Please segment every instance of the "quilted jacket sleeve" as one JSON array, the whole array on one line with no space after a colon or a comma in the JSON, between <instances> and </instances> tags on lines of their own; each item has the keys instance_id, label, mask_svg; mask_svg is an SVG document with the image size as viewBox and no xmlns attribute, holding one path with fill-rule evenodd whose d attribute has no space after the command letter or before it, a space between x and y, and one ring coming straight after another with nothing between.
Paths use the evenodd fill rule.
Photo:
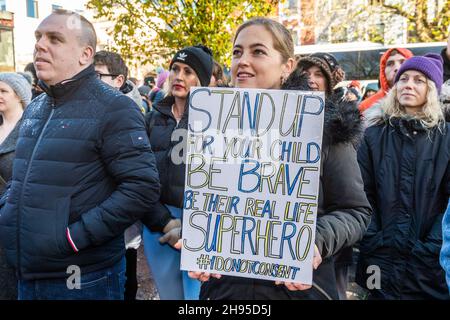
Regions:
<instances>
[{"instance_id":1,"label":"quilted jacket sleeve","mask_svg":"<svg viewBox=\"0 0 450 320\"><path fill-rule=\"evenodd\" d=\"M329 147L328 154L324 160L322 177L323 195L323 200L324 214L318 216L317 223L316 244L323 258L329 257L333 255L343 248L354 245L357 241L361 240L366 230L369 223L372 210L365 194L360 172L356 158L356 152L353 146L349 143L339 143Z\"/></svg>"},{"instance_id":2,"label":"quilted jacket sleeve","mask_svg":"<svg viewBox=\"0 0 450 320\"><path fill-rule=\"evenodd\" d=\"M125 229L135 222L147 215L155 214L151 210L159 198L160 185L154 156L146 133L143 116L137 107L128 97L123 96L113 101L113 106L104 116L104 124L100 133L99 153L109 174L113 177L116 184L116 190L102 203L82 215L80 220L70 225L68 229L68 237L75 251L94 245L99 245L123 233ZM162 229L171 218L170 214L158 210L162 215L151 219L156 229Z\"/></svg>"}]
</instances>

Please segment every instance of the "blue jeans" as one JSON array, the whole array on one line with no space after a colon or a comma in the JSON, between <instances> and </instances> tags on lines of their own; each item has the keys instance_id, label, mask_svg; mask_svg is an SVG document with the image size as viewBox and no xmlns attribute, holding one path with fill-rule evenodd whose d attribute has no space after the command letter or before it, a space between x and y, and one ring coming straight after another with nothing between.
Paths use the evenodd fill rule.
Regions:
<instances>
[{"instance_id":1,"label":"blue jeans","mask_svg":"<svg viewBox=\"0 0 450 320\"><path fill-rule=\"evenodd\" d=\"M69 289L67 282L67 278L61 279L25 280L19 280L18 285L18 299L21 300L123 300L124 296L124 286L126 278L125 273L125 258L123 257L118 263L111 267L81 275L78 288Z\"/></svg>"},{"instance_id":2,"label":"blue jeans","mask_svg":"<svg viewBox=\"0 0 450 320\"><path fill-rule=\"evenodd\" d=\"M158 291L161 300L198 300L200 291L201 282L195 279L190 278L187 272L180 270L180 264L181 254L179 250L174 249L167 244L161 245L158 240L162 233L152 232L144 226L143 232L144 250L146 258ZM181 218L182 213L182 209L166 205L175 218Z\"/></svg>"}]
</instances>

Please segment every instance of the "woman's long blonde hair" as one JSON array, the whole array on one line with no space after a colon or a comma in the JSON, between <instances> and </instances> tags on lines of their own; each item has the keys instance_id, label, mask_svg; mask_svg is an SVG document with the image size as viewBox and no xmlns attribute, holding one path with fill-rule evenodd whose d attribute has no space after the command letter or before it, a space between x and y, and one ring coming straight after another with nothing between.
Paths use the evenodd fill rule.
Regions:
<instances>
[{"instance_id":1,"label":"woman's long blonde hair","mask_svg":"<svg viewBox=\"0 0 450 320\"><path fill-rule=\"evenodd\" d=\"M445 123L445 117L439 99L439 95L436 86L433 81L427 79L427 93L426 102L422 109L422 112L414 116L422 125L425 129L430 130L437 126L442 130ZM407 114L405 108L401 106L397 98L397 88L398 82L397 82L382 102L382 108L388 119L405 117Z\"/></svg>"}]
</instances>

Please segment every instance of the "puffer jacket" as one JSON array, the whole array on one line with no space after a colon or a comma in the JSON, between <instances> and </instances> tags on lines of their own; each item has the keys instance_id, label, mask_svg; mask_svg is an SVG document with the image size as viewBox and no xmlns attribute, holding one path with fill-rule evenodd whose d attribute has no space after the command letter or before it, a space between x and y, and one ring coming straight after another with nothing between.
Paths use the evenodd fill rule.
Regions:
<instances>
[{"instance_id":1,"label":"puffer jacket","mask_svg":"<svg viewBox=\"0 0 450 320\"><path fill-rule=\"evenodd\" d=\"M11 185L0 201L0 243L6 251L9 263L16 268L19 279L67 278L66 270L70 265L78 265L83 273L96 271L113 265L123 257L125 248L123 234L124 230L136 221L147 215L154 217L153 224L162 230L170 217L156 217L150 210L159 197L159 182L155 162L146 133L143 115L131 99L96 78L93 64L71 79L50 87L40 84L46 93L36 98L25 110L17 144Z\"/></svg>"},{"instance_id":2,"label":"puffer jacket","mask_svg":"<svg viewBox=\"0 0 450 320\"><path fill-rule=\"evenodd\" d=\"M371 126L366 130L364 139L358 151L358 160L361 170L367 195L374 211L371 223L360 245L360 257L357 270L357 281L359 285L370 290L372 299L450 299L446 285L444 272L439 263L439 254L442 242L442 219L450 194L450 126L448 113L446 124L441 132L437 127L427 132L416 120L409 118L396 118L389 120L380 107L374 106L380 110L368 114ZM381 274L374 275L371 265L380 269ZM381 281L378 288L375 276Z\"/></svg>"},{"instance_id":3,"label":"puffer jacket","mask_svg":"<svg viewBox=\"0 0 450 320\"><path fill-rule=\"evenodd\" d=\"M183 208L183 202L185 182L185 166L184 161L181 161L184 157L183 151L186 144L186 136L188 121L188 112L184 112L182 118L178 124L171 111L174 100L173 96L168 96L153 107L153 110L145 115L147 131L153 151L155 155L161 186L160 195L160 201L154 205L153 211L158 212L158 215L168 214L168 210L164 205L169 205L179 208ZM146 220L141 220L150 230L155 231ZM180 159L180 163L174 163L174 157Z\"/></svg>"},{"instance_id":4,"label":"puffer jacket","mask_svg":"<svg viewBox=\"0 0 450 320\"><path fill-rule=\"evenodd\" d=\"M360 115L355 103L344 102L336 104L330 99L326 99L324 131L323 135L318 205L318 215L316 225L316 244L323 259L317 270L313 271L313 287L305 291L290 291L283 285L276 286L274 281L270 281L229 276L223 276L219 279L212 278L202 284L200 299L263 300L270 299L279 300L302 299L339 299L336 282L335 265L336 256L344 249L352 246L363 237L370 220L371 210L370 205L364 192L363 183L356 159L356 151L354 147L361 137L362 127ZM295 79L288 79L283 88L289 90L309 90L307 77L299 74Z\"/></svg>"}]
</instances>

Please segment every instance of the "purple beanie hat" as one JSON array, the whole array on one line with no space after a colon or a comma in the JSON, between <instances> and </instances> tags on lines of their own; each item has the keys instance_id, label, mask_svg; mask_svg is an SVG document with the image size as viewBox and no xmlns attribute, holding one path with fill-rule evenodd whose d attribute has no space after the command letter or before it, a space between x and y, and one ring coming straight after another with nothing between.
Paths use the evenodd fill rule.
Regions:
<instances>
[{"instance_id":1,"label":"purple beanie hat","mask_svg":"<svg viewBox=\"0 0 450 320\"><path fill-rule=\"evenodd\" d=\"M442 57L438 54L433 53L429 53L423 56L414 56L406 60L401 66L395 78L395 84L399 80L401 75L408 70L415 70L421 72L428 78L435 83L437 89L440 94L443 83L443 61Z\"/></svg>"}]
</instances>

